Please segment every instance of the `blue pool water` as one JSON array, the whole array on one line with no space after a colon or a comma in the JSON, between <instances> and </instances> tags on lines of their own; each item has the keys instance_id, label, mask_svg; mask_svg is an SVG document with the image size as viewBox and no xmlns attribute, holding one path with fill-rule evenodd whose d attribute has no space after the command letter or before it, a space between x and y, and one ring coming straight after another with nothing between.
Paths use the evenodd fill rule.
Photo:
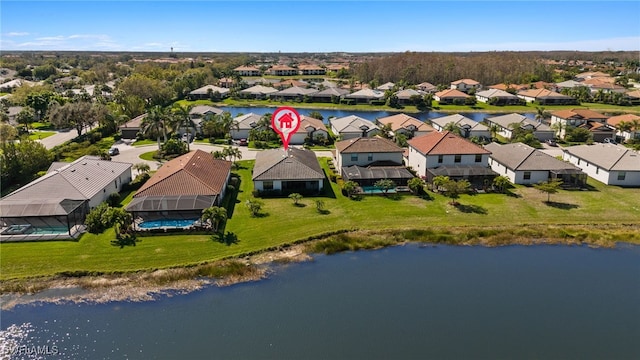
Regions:
<instances>
[{"instance_id":1,"label":"blue pool water","mask_svg":"<svg viewBox=\"0 0 640 360\"><path fill-rule=\"evenodd\" d=\"M191 226L198 219L159 219L161 220L145 221L138 225L141 228L147 229L156 228L168 227L172 228L185 227Z\"/></svg>"},{"instance_id":2,"label":"blue pool water","mask_svg":"<svg viewBox=\"0 0 640 360\"><path fill-rule=\"evenodd\" d=\"M361 187L364 193L371 194L383 194L384 192L383 190L377 187L373 186L363 186ZM390 189L386 192L389 194L396 193L396 189L394 188L395 189Z\"/></svg>"}]
</instances>

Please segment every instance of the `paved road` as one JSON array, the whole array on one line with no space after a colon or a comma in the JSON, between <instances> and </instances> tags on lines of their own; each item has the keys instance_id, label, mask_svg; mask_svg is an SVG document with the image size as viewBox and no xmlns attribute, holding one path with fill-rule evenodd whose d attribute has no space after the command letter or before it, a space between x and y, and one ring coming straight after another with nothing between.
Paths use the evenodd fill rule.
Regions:
<instances>
[{"instance_id":1,"label":"paved road","mask_svg":"<svg viewBox=\"0 0 640 360\"><path fill-rule=\"evenodd\" d=\"M77 137L77 130L69 130L67 131L57 131L55 135L50 136L44 139L38 141L42 143L47 149L51 149L56 146L64 143ZM37 133L37 131L34 132Z\"/></svg>"}]
</instances>

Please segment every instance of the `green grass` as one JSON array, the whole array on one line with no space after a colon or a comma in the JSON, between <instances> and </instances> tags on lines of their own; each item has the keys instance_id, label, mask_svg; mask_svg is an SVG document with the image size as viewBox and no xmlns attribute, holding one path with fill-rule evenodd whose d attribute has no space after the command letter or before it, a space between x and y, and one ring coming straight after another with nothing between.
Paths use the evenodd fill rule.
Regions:
<instances>
[{"instance_id":1,"label":"green grass","mask_svg":"<svg viewBox=\"0 0 640 360\"><path fill-rule=\"evenodd\" d=\"M131 144L135 147L151 145L156 145L157 147L157 139L143 139L141 140L137 140Z\"/></svg>"},{"instance_id":2,"label":"green grass","mask_svg":"<svg viewBox=\"0 0 640 360\"><path fill-rule=\"evenodd\" d=\"M139 157L144 160L153 161L154 161L158 160L153 157L156 154L157 150L153 150L155 151L146 152L140 155Z\"/></svg>"},{"instance_id":3,"label":"green grass","mask_svg":"<svg viewBox=\"0 0 640 360\"><path fill-rule=\"evenodd\" d=\"M405 194L398 198L379 196L366 196L359 200L351 200L342 196L337 184L331 183L326 196L321 198L325 202L327 213L319 214L316 210L313 197L305 197L300 202L304 205L296 207L289 198L262 199L264 205L261 216L253 219L243 202L251 198L253 187L251 180L253 161L243 160L236 172L242 179L234 211L225 228L237 237L239 242L229 245L212 240L209 235L186 234L144 237L134 246L117 247L110 244L114 237L113 229L98 235L86 234L77 242L70 241L27 243L0 243L0 280L51 275L67 272L93 272L100 273L125 272L192 265L242 255L280 246L326 233L357 228L379 231L391 231L413 229L424 229L435 226L474 230L499 226L511 226L515 229L525 229L529 226L552 225L605 225L640 224L640 189L627 189L604 185L589 179L590 191L562 191L551 196L552 205L545 205L546 195L531 187L515 186L511 191L518 197L499 194L462 195L459 200L462 205L457 208L449 205L449 199L439 194L430 193L427 199ZM326 158L320 160L324 170L328 171Z\"/></svg>"},{"instance_id":4,"label":"green grass","mask_svg":"<svg viewBox=\"0 0 640 360\"><path fill-rule=\"evenodd\" d=\"M29 139L32 140L39 140L44 139L48 137L52 136L56 134L56 132L44 131L38 131L34 132L31 132L29 136Z\"/></svg>"}]
</instances>

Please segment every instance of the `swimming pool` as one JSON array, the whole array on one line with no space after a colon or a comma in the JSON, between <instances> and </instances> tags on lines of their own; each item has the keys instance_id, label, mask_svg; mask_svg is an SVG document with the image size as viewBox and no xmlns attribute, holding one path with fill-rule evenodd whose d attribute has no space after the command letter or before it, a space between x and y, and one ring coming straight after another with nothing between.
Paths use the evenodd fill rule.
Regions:
<instances>
[{"instance_id":1,"label":"swimming pool","mask_svg":"<svg viewBox=\"0 0 640 360\"><path fill-rule=\"evenodd\" d=\"M143 229L164 228L176 228L187 227L192 225L199 219L158 219L160 220L145 221L139 224L138 226Z\"/></svg>"},{"instance_id":2,"label":"swimming pool","mask_svg":"<svg viewBox=\"0 0 640 360\"><path fill-rule=\"evenodd\" d=\"M363 193L368 194L383 194L384 192L382 189L374 186L361 186L362 190ZM387 191L388 194L396 193L397 192L395 188L392 188Z\"/></svg>"}]
</instances>

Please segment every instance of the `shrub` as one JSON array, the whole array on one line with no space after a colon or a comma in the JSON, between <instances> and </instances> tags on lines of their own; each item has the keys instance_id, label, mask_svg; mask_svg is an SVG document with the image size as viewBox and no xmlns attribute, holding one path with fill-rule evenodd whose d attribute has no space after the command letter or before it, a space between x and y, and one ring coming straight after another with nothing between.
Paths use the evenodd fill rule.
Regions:
<instances>
[{"instance_id":1,"label":"shrub","mask_svg":"<svg viewBox=\"0 0 640 360\"><path fill-rule=\"evenodd\" d=\"M85 220L85 224L88 232L95 234L101 233L111 225L104 221L109 211L110 207L106 202L103 202L88 213Z\"/></svg>"},{"instance_id":2,"label":"shrub","mask_svg":"<svg viewBox=\"0 0 640 360\"><path fill-rule=\"evenodd\" d=\"M111 193L108 197L106 201L110 206L114 207L118 205L120 201L120 194L118 193Z\"/></svg>"}]
</instances>

